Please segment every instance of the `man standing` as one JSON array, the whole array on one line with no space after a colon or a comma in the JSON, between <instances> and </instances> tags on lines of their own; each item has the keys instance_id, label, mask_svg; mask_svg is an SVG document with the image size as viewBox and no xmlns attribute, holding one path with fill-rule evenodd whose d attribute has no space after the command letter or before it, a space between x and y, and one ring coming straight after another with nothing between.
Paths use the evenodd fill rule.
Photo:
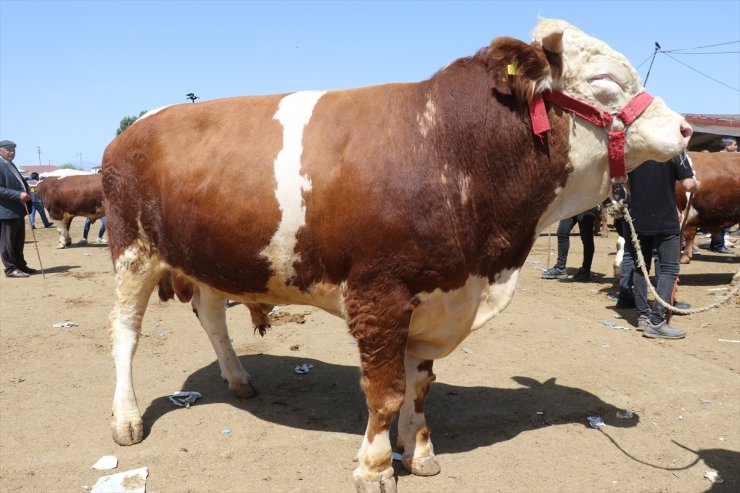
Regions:
<instances>
[{"instance_id":1,"label":"man standing","mask_svg":"<svg viewBox=\"0 0 740 493\"><path fill-rule=\"evenodd\" d=\"M700 184L693 178L694 174L688 157L684 154L664 163L648 161L628 174L631 193L630 210L648 273L655 250L660 260L660 271L657 277L656 289L658 296L667 303L671 303L672 291L679 272L680 242L680 227L675 198L675 182L679 181L688 192L697 192ZM643 336L651 338L678 339L685 337L685 332L668 324L665 317L666 310L656 299L651 310L647 301L647 280L641 269L636 267L633 278L635 303L638 314L638 330L643 330ZM632 241L626 241L626 247L636 262L637 256Z\"/></svg>"},{"instance_id":2,"label":"man standing","mask_svg":"<svg viewBox=\"0 0 740 493\"><path fill-rule=\"evenodd\" d=\"M35 216L37 211L41 218L45 228L51 227L55 223L48 221L45 211L43 203L37 192L37 188L39 183L39 174L36 172L31 172L31 179L27 181L29 187L31 198L30 220L31 228L35 230Z\"/></svg>"},{"instance_id":3,"label":"man standing","mask_svg":"<svg viewBox=\"0 0 740 493\"><path fill-rule=\"evenodd\" d=\"M30 201L29 189L18 170L13 163L15 155L16 143L3 139L0 143L0 254L4 268L5 276L12 278L24 278L37 271L28 267L23 252L25 237L24 219L27 212L26 203Z\"/></svg>"},{"instance_id":4,"label":"man standing","mask_svg":"<svg viewBox=\"0 0 740 493\"><path fill-rule=\"evenodd\" d=\"M558 247L558 254L556 265L552 268L545 270L542 275L542 279L567 279L566 265L570 242L569 239L570 232L576 224L578 224L580 237L583 244L583 258L582 265L573 277L573 281L580 282L589 282L592 276L591 271L591 267L595 249L594 244L594 225L596 216L598 213L598 206L588 210L570 218L561 220L559 223L557 231Z\"/></svg>"}]
</instances>

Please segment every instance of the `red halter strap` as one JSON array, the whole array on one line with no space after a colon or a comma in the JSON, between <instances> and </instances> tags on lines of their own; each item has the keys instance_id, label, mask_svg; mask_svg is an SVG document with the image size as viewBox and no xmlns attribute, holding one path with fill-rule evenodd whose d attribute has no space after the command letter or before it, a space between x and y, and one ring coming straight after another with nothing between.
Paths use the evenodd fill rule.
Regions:
<instances>
[{"instance_id":1,"label":"red halter strap","mask_svg":"<svg viewBox=\"0 0 740 493\"><path fill-rule=\"evenodd\" d=\"M623 129L618 131L610 130L613 119L611 114L558 91L546 91L535 96L530 104L530 114L534 133L540 137L551 128L549 122L544 101L547 101L597 126L604 128L608 133L608 148L610 175L613 181L623 182L626 177L624 154L625 150L625 134L627 127L637 119L647 108L654 98L646 92L641 92L631 100L614 116L623 122Z\"/></svg>"}]
</instances>

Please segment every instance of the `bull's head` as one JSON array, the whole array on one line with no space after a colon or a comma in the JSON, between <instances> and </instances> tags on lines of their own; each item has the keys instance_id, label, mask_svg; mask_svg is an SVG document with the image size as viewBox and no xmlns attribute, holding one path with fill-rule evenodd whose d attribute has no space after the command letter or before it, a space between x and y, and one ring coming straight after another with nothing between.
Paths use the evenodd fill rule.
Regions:
<instances>
[{"instance_id":1,"label":"bull's head","mask_svg":"<svg viewBox=\"0 0 740 493\"><path fill-rule=\"evenodd\" d=\"M497 73L506 75L496 78L496 90L511 94L530 103L540 95L549 91L560 92L592 108L596 115L603 114L605 123L601 125L579 118L574 118L570 141L571 147L571 162L576 169L587 162L592 165L594 158L606 162L608 133L624 130L624 123L617 115L645 90L637 73L624 56L601 41L593 38L566 22L548 19L540 21L533 34L534 41L529 44L510 38L496 38L489 49ZM630 171L646 160L665 161L685 150L692 131L682 116L669 109L662 100L654 97L639 118L635 119L626 130L626 141L624 148L626 171Z\"/></svg>"}]
</instances>

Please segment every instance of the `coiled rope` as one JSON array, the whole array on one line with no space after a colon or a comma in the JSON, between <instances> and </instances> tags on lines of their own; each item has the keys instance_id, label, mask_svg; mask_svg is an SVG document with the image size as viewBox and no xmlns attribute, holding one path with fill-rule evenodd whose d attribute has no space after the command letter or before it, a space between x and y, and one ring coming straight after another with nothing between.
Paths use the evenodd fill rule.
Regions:
<instances>
[{"instance_id":1,"label":"coiled rope","mask_svg":"<svg viewBox=\"0 0 740 493\"><path fill-rule=\"evenodd\" d=\"M649 276L632 218L626 205L623 200L618 200L611 199L610 208L614 209L609 213L615 217L623 217L630 228L631 234L631 238L637 258L637 263L645 277L646 283L650 292L654 297L657 302L665 308L675 313L683 315L687 315L705 312L714 309L727 302L736 295L740 289L740 268L739 266L730 284L730 289L728 293L722 296L715 302L711 304L700 308L680 309L664 301L657 293L654 286L649 280Z\"/></svg>"}]
</instances>

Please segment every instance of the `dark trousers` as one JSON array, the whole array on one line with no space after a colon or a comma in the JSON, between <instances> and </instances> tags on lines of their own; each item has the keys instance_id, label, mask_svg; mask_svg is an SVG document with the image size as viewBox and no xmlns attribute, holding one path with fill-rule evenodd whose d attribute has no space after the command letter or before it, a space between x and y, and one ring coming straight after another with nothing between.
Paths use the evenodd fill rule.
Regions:
<instances>
[{"instance_id":1,"label":"dark trousers","mask_svg":"<svg viewBox=\"0 0 740 493\"><path fill-rule=\"evenodd\" d=\"M656 275L656 293L667 303L672 303L671 295L679 272L679 254L680 238L678 234L666 235L661 234L651 235L638 235L639 243L649 273L653 257L653 251L655 250L660 260L660 268ZM657 324L665 320L665 309L656 299L651 310L647 301L647 284L649 280L644 277L642 270L636 265L634 272L634 292L636 308L639 316L648 316L652 324ZM631 241L627 242L626 246L637 265L637 256Z\"/></svg>"},{"instance_id":2,"label":"dark trousers","mask_svg":"<svg viewBox=\"0 0 740 493\"><path fill-rule=\"evenodd\" d=\"M584 213L560 221L557 229L558 247L558 255L556 265L557 268L565 269L566 265L570 242L569 237L571 231L578 223L580 236L584 249L582 269L590 272L595 249L593 232L595 219L595 210L591 210Z\"/></svg>"},{"instance_id":3,"label":"dark trousers","mask_svg":"<svg viewBox=\"0 0 740 493\"><path fill-rule=\"evenodd\" d=\"M725 247L725 231L723 230L719 233L711 235L710 244L710 250L714 251L721 248Z\"/></svg>"},{"instance_id":4,"label":"dark trousers","mask_svg":"<svg viewBox=\"0 0 740 493\"><path fill-rule=\"evenodd\" d=\"M4 267L4 272L7 274L17 269L26 267L27 265L23 255L23 251L25 240L25 229L24 218L19 218L15 219L4 219L0 220L0 245L2 262Z\"/></svg>"}]
</instances>

